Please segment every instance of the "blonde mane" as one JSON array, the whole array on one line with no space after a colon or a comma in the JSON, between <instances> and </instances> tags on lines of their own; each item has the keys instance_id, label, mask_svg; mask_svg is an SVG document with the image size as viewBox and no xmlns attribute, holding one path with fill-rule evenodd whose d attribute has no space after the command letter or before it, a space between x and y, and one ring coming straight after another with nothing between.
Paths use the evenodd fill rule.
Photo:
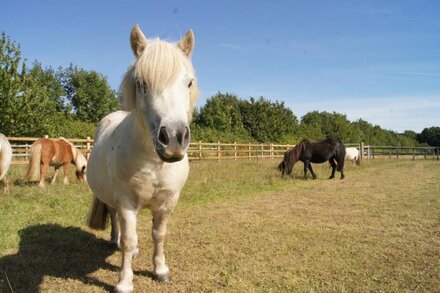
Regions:
<instances>
[{"instance_id":1,"label":"blonde mane","mask_svg":"<svg viewBox=\"0 0 440 293\"><path fill-rule=\"evenodd\" d=\"M160 95L166 87L168 85L175 81L179 72L183 67L189 71L194 72L191 60L185 56L181 49L174 43L165 42L159 39L148 40L147 45L142 54L128 70L123 79L120 89L120 99L123 110L130 111L136 109L136 82L140 82L144 86L154 95ZM195 80L190 90L190 104L192 109L198 96L198 90Z\"/></svg>"}]
</instances>

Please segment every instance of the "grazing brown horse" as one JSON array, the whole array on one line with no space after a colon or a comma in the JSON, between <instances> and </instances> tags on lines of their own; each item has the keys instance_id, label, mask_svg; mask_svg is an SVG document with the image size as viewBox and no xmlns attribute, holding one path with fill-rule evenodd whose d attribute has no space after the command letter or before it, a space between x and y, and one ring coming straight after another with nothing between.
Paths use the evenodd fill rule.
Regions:
<instances>
[{"instance_id":1,"label":"grazing brown horse","mask_svg":"<svg viewBox=\"0 0 440 293\"><path fill-rule=\"evenodd\" d=\"M304 179L307 179L307 170L309 169L314 179L318 178L314 172L310 163L322 163L329 161L332 167L332 172L329 178L333 180L336 168L341 174L341 179L344 179L344 174L343 170L344 166L344 160L346 151L343 142L332 138L328 138L319 142L312 142L307 139L305 139L300 142L293 148L287 151L286 152L283 160L278 167L282 174L291 174L294 164L298 161L302 161L304 164Z\"/></svg>"},{"instance_id":2,"label":"grazing brown horse","mask_svg":"<svg viewBox=\"0 0 440 293\"><path fill-rule=\"evenodd\" d=\"M64 184L68 184L68 178L70 171L70 165L71 163L75 165L77 179L81 181L85 179L85 177L87 162L83 154L64 138L54 139L43 138L35 141L31 148L30 160L27 172L27 181L37 181L39 177L39 187L45 187L45 177L49 166L55 166L55 171L51 183L54 184L60 167L64 166Z\"/></svg>"}]
</instances>

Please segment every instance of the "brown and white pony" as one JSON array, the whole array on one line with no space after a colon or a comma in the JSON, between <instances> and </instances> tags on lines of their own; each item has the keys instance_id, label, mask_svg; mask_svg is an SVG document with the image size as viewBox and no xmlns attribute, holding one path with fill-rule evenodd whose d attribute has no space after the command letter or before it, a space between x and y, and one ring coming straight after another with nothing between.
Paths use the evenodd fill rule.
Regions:
<instances>
[{"instance_id":1,"label":"brown and white pony","mask_svg":"<svg viewBox=\"0 0 440 293\"><path fill-rule=\"evenodd\" d=\"M154 277L158 281L169 282L171 277L170 271L165 261L164 244L168 219L176 205L188 175L189 169L187 153L190 141L190 123L191 115L198 93L195 74L190 58L194 45L194 34L191 30L177 43L171 43L156 39L146 39L137 24L131 31L130 39L132 50L136 58L126 74L121 85L121 96L123 111L114 112L102 119L96 131L94 145L88 164L87 181L94 194L93 202L89 215L88 223L91 228L104 229L109 215L111 220L111 242L119 245L122 252L122 265L118 282L116 288L116 292L131 292L133 288L132 258L137 253L138 238L136 230L137 216L142 209L147 208L151 210L153 218L152 228ZM119 236L118 218L121 230Z\"/></svg>"},{"instance_id":2,"label":"brown and white pony","mask_svg":"<svg viewBox=\"0 0 440 293\"><path fill-rule=\"evenodd\" d=\"M0 181L3 185L3 192L6 193L9 191L8 186L8 181L6 175L7 172L10 166L10 165L12 158L12 149L10 144L6 137L2 134L0 132Z\"/></svg>"},{"instance_id":3,"label":"brown and white pony","mask_svg":"<svg viewBox=\"0 0 440 293\"><path fill-rule=\"evenodd\" d=\"M49 166L54 166L55 170L54 175L50 183L54 185L60 167L64 166L64 184L68 184L68 178L70 171L70 163L75 165L77 179L81 181L85 179L87 165L87 161L83 154L71 143L64 138L55 139L43 138L34 142L31 148L30 160L27 172L27 181L37 181L39 178L39 187L45 187L45 177Z\"/></svg>"}]
</instances>

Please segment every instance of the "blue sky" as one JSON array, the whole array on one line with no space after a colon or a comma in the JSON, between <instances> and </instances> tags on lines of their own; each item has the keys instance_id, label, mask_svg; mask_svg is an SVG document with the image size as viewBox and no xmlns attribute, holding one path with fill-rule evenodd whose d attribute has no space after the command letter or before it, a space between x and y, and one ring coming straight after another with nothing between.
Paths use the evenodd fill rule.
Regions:
<instances>
[{"instance_id":1,"label":"blue sky","mask_svg":"<svg viewBox=\"0 0 440 293\"><path fill-rule=\"evenodd\" d=\"M219 91L232 93L242 98L263 96L272 100L284 101L298 117L313 110L345 113L350 120L363 119L382 127L400 132L409 129L419 132L425 127L440 126L440 1L433 0L395 1L330 1L142 1L5 1L0 14L0 29L21 45L23 55L30 61L36 59L45 66L65 67L72 63L83 68L96 70L106 76L114 89L118 88L122 76L133 59L129 43L129 33L134 24L139 24L147 37L157 37L177 41L190 27L195 31L196 43L193 59L202 95L198 105L203 105L207 98Z\"/></svg>"}]
</instances>

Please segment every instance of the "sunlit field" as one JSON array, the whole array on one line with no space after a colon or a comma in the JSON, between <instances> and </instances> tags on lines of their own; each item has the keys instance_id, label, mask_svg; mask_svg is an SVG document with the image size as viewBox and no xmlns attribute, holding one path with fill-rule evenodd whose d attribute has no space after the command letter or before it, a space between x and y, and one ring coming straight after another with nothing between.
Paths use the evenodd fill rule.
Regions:
<instances>
[{"instance_id":1,"label":"sunlit field","mask_svg":"<svg viewBox=\"0 0 440 293\"><path fill-rule=\"evenodd\" d=\"M152 263L151 218L148 210L143 211L138 223L140 253L133 262L134 287L137 292L157 291L162 292L230 291L241 292L329 292L440 292L440 162L432 160L370 160L357 169L347 162L344 179L327 180L330 170L327 164L315 166L318 180L302 180L302 163L296 166L294 177L281 178L276 167L280 160L258 160L191 162L190 178L168 226L166 254L173 280L171 284L165 285L152 280ZM92 231L85 226L85 219L91 199L91 194L86 184L77 182L72 176L69 186L64 186L60 176L58 183L43 190L23 183L25 167L13 166L10 175L10 194L0 194L0 292L111 292L118 279L121 254L106 244L110 233Z\"/></svg>"}]
</instances>

